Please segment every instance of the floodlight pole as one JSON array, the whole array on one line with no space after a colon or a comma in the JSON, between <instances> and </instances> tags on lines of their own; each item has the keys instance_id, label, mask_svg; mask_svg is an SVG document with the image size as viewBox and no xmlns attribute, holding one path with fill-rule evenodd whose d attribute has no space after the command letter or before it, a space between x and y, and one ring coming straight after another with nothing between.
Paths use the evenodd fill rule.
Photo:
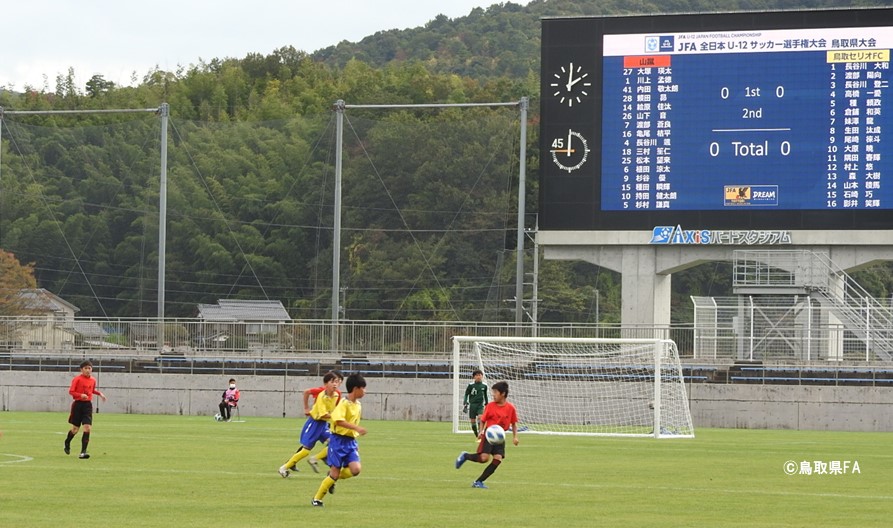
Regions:
<instances>
[{"instance_id":1,"label":"floodlight pole","mask_svg":"<svg viewBox=\"0 0 893 528\"><path fill-rule=\"evenodd\" d=\"M158 313L157 345L159 355L164 351L165 283L166 271L166 221L167 199L167 134L169 114L169 103L162 103L158 111L161 117L160 166L159 211L158 289L157 309Z\"/></svg>"},{"instance_id":2,"label":"floodlight pole","mask_svg":"<svg viewBox=\"0 0 893 528\"><path fill-rule=\"evenodd\" d=\"M26 110L20 111L0 109L0 120L6 115L54 115L144 113L149 112L161 116L161 147L159 235L158 307L159 329L157 333L159 354L163 350L164 337L163 333L165 268L166 211L167 161L167 129L169 113L169 107L168 103L163 103L159 108L124 109L95 109L73 110Z\"/></svg>"},{"instance_id":3,"label":"floodlight pole","mask_svg":"<svg viewBox=\"0 0 893 528\"><path fill-rule=\"evenodd\" d=\"M331 349L333 353L337 353L339 348L340 288L340 261L341 239L342 191L342 169L343 122L345 105L344 101L339 99L335 102L334 107L336 114L335 178L334 218L333 227L333 259L332 270L331 315L332 324L331 333Z\"/></svg>"},{"instance_id":4,"label":"floodlight pole","mask_svg":"<svg viewBox=\"0 0 893 528\"><path fill-rule=\"evenodd\" d=\"M342 160L343 115L346 108L384 109L430 108L520 106L520 142L519 167L517 265L516 294L516 323L522 322L523 308L522 301L524 264L523 260L526 172L526 155L527 115L529 100L526 96L518 101L497 103L391 104L347 104L342 100L337 100L333 107L336 112L335 202L333 248L332 315L332 351L337 353L337 336L339 317L340 263L341 194Z\"/></svg>"},{"instance_id":5,"label":"floodlight pole","mask_svg":"<svg viewBox=\"0 0 893 528\"><path fill-rule=\"evenodd\" d=\"M522 97L520 101L520 139L519 168L518 203L516 264L515 319L516 325L521 325L523 318L523 291L525 231L524 233L525 215L526 177L526 132L528 101L528 97Z\"/></svg>"}]
</instances>

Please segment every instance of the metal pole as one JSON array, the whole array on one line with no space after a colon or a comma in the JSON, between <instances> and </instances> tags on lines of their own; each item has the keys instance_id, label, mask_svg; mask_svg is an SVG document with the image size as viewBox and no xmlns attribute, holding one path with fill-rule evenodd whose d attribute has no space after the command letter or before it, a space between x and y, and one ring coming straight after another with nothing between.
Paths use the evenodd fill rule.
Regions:
<instances>
[{"instance_id":1,"label":"metal pole","mask_svg":"<svg viewBox=\"0 0 893 528\"><path fill-rule=\"evenodd\" d=\"M340 250L340 224L341 172L340 168L341 158L341 142L343 123L343 112L345 108L358 109L442 108L455 107L483 107L520 106L520 135L518 213L516 288L515 300L516 322L519 326L523 320L524 238L525 197L526 193L526 161L527 117L529 102L528 97L522 97L519 101L498 103L410 104L345 104L343 100L336 101L335 110L339 112L337 123L336 165L336 211L334 243L337 244L335 254ZM333 329L333 343L336 343L335 329L338 321L338 307L337 302L338 288L338 279L335 274L339 273L339 253L333 257L332 319Z\"/></svg>"},{"instance_id":2,"label":"metal pole","mask_svg":"<svg viewBox=\"0 0 893 528\"><path fill-rule=\"evenodd\" d=\"M0 154L2 154L2 131L4 124L4 108L0 105ZM0 245L2 245L2 209L0 209ZM0 185L0 200L2 199L2 185ZM2 162L0 162L0 174L2 174ZM2 200L0 203L2 205Z\"/></svg>"},{"instance_id":3,"label":"metal pole","mask_svg":"<svg viewBox=\"0 0 893 528\"><path fill-rule=\"evenodd\" d=\"M479 107L518 106L521 101L514 101L512 102L482 103L440 103L418 104L345 104L343 108L362 109L394 109L417 108L450 108ZM522 98L522 101L526 101L527 98Z\"/></svg>"},{"instance_id":4,"label":"metal pole","mask_svg":"<svg viewBox=\"0 0 893 528\"><path fill-rule=\"evenodd\" d=\"M335 181L334 215L333 232L333 249L331 315L332 324L331 347L333 353L337 353L339 347L338 340L339 313L340 303L339 295L340 289L340 266L341 232L342 186L342 156L343 134L343 121L345 105L344 101L339 99L335 102L334 109L336 113Z\"/></svg>"},{"instance_id":5,"label":"metal pole","mask_svg":"<svg viewBox=\"0 0 893 528\"><path fill-rule=\"evenodd\" d=\"M515 298L516 304L515 309L516 313L515 321L519 326L523 319L523 286L524 264L524 229L526 185L526 133L528 102L528 97L522 97L520 101L520 143L519 166L518 205L517 243L516 254L516 285Z\"/></svg>"},{"instance_id":6,"label":"metal pole","mask_svg":"<svg viewBox=\"0 0 893 528\"><path fill-rule=\"evenodd\" d=\"M752 296L748 296L749 312L748 314L750 319L749 338L749 350L750 348L748 359L752 361L754 358L753 354L754 350L754 316L755 308Z\"/></svg>"},{"instance_id":7,"label":"metal pole","mask_svg":"<svg viewBox=\"0 0 893 528\"><path fill-rule=\"evenodd\" d=\"M161 158L160 181L159 242L158 319L164 319L164 296L166 220L167 150L167 128L169 113L169 105L165 102L159 107L155 108L129 109L96 109L74 110L6 110L0 107L0 122L5 115L42 115L75 114L145 113L151 112L161 116ZM163 329L159 322L158 343L159 352L162 348L164 340Z\"/></svg>"},{"instance_id":8,"label":"metal pole","mask_svg":"<svg viewBox=\"0 0 893 528\"><path fill-rule=\"evenodd\" d=\"M599 297L600 293L598 289L595 289L595 319L597 330L600 323L599 301Z\"/></svg>"},{"instance_id":9,"label":"metal pole","mask_svg":"<svg viewBox=\"0 0 893 528\"><path fill-rule=\"evenodd\" d=\"M161 118L160 169L159 208L159 238L158 261L158 319L157 344L159 354L163 352L164 342L165 293L166 239L167 180L167 133L169 113L169 106L166 102L162 104L159 110Z\"/></svg>"},{"instance_id":10,"label":"metal pole","mask_svg":"<svg viewBox=\"0 0 893 528\"><path fill-rule=\"evenodd\" d=\"M538 337L538 301L539 259L538 236L538 216L537 216L534 233L533 234L533 247L534 249L533 264L532 306L532 337Z\"/></svg>"}]
</instances>

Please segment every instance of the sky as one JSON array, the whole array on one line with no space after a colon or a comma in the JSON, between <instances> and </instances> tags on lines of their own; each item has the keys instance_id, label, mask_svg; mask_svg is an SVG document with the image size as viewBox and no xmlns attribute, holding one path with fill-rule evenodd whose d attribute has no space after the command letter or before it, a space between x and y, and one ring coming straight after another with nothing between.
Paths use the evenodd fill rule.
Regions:
<instances>
[{"instance_id":1,"label":"sky","mask_svg":"<svg viewBox=\"0 0 893 528\"><path fill-rule=\"evenodd\" d=\"M0 87L21 91L27 86L54 91L57 75L67 75L69 68L74 69L76 83L81 89L92 76L98 74L119 85L129 85L138 84L146 73L156 67L168 71L217 58L242 58L252 52L268 55L276 49L289 45L309 53L345 40L354 42L380 31L419 27L441 14L451 18L466 16L475 7L488 7L500 0L254 0L154 0L148 3L125 0L41 0L39 9L25 1L7 2L3 9L2 44L0 48ZM512 0L526 6L527 1Z\"/></svg>"}]
</instances>

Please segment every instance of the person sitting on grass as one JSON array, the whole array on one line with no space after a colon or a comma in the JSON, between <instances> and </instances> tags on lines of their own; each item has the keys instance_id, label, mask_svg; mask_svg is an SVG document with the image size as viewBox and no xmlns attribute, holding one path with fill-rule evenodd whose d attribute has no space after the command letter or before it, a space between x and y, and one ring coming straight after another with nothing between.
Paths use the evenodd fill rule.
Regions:
<instances>
[{"instance_id":1,"label":"person sitting on grass","mask_svg":"<svg viewBox=\"0 0 893 528\"><path fill-rule=\"evenodd\" d=\"M219 404L219 408L221 420L226 421L230 421L232 411L238 404L240 396L240 392L236 385L236 379L229 379L229 386L223 393L222 400Z\"/></svg>"}]
</instances>

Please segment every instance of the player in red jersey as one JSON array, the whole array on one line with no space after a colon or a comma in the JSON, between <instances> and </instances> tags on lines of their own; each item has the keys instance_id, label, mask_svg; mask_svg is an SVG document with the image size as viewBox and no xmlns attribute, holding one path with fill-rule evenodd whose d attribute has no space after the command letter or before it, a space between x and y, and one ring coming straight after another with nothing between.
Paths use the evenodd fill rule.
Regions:
<instances>
[{"instance_id":1,"label":"player in red jersey","mask_svg":"<svg viewBox=\"0 0 893 528\"><path fill-rule=\"evenodd\" d=\"M478 450L475 454L470 454L464 451L457 457L455 464L457 470L467 461L486 463L492 458L492 462L487 466L477 480L473 482L472 487L486 489L485 480L495 472L505 456L505 444L490 444L484 437L487 427L494 425L499 425L506 431L512 430L513 438L513 443L516 447L519 443L517 411L513 404L507 401L508 391L508 382L502 381L494 384L491 388L493 396L493 401L487 404L480 418L482 423Z\"/></svg>"},{"instance_id":2,"label":"player in red jersey","mask_svg":"<svg viewBox=\"0 0 893 528\"><path fill-rule=\"evenodd\" d=\"M73 399L68 422L72 425L64 444L64 452L70 455L70 444L82 425L84 429L81 441L81 451L79 455L79 459L87 459L91 456L87 452L92 425L93 406L92 402L94 394L100 397L102 401L107 401L106 396L96 388L96 379L92 377L92 365L90 361L85 361L80 364L80 374L73 379L70 385L69 392Z\"/></svg>"}]
</instances>

